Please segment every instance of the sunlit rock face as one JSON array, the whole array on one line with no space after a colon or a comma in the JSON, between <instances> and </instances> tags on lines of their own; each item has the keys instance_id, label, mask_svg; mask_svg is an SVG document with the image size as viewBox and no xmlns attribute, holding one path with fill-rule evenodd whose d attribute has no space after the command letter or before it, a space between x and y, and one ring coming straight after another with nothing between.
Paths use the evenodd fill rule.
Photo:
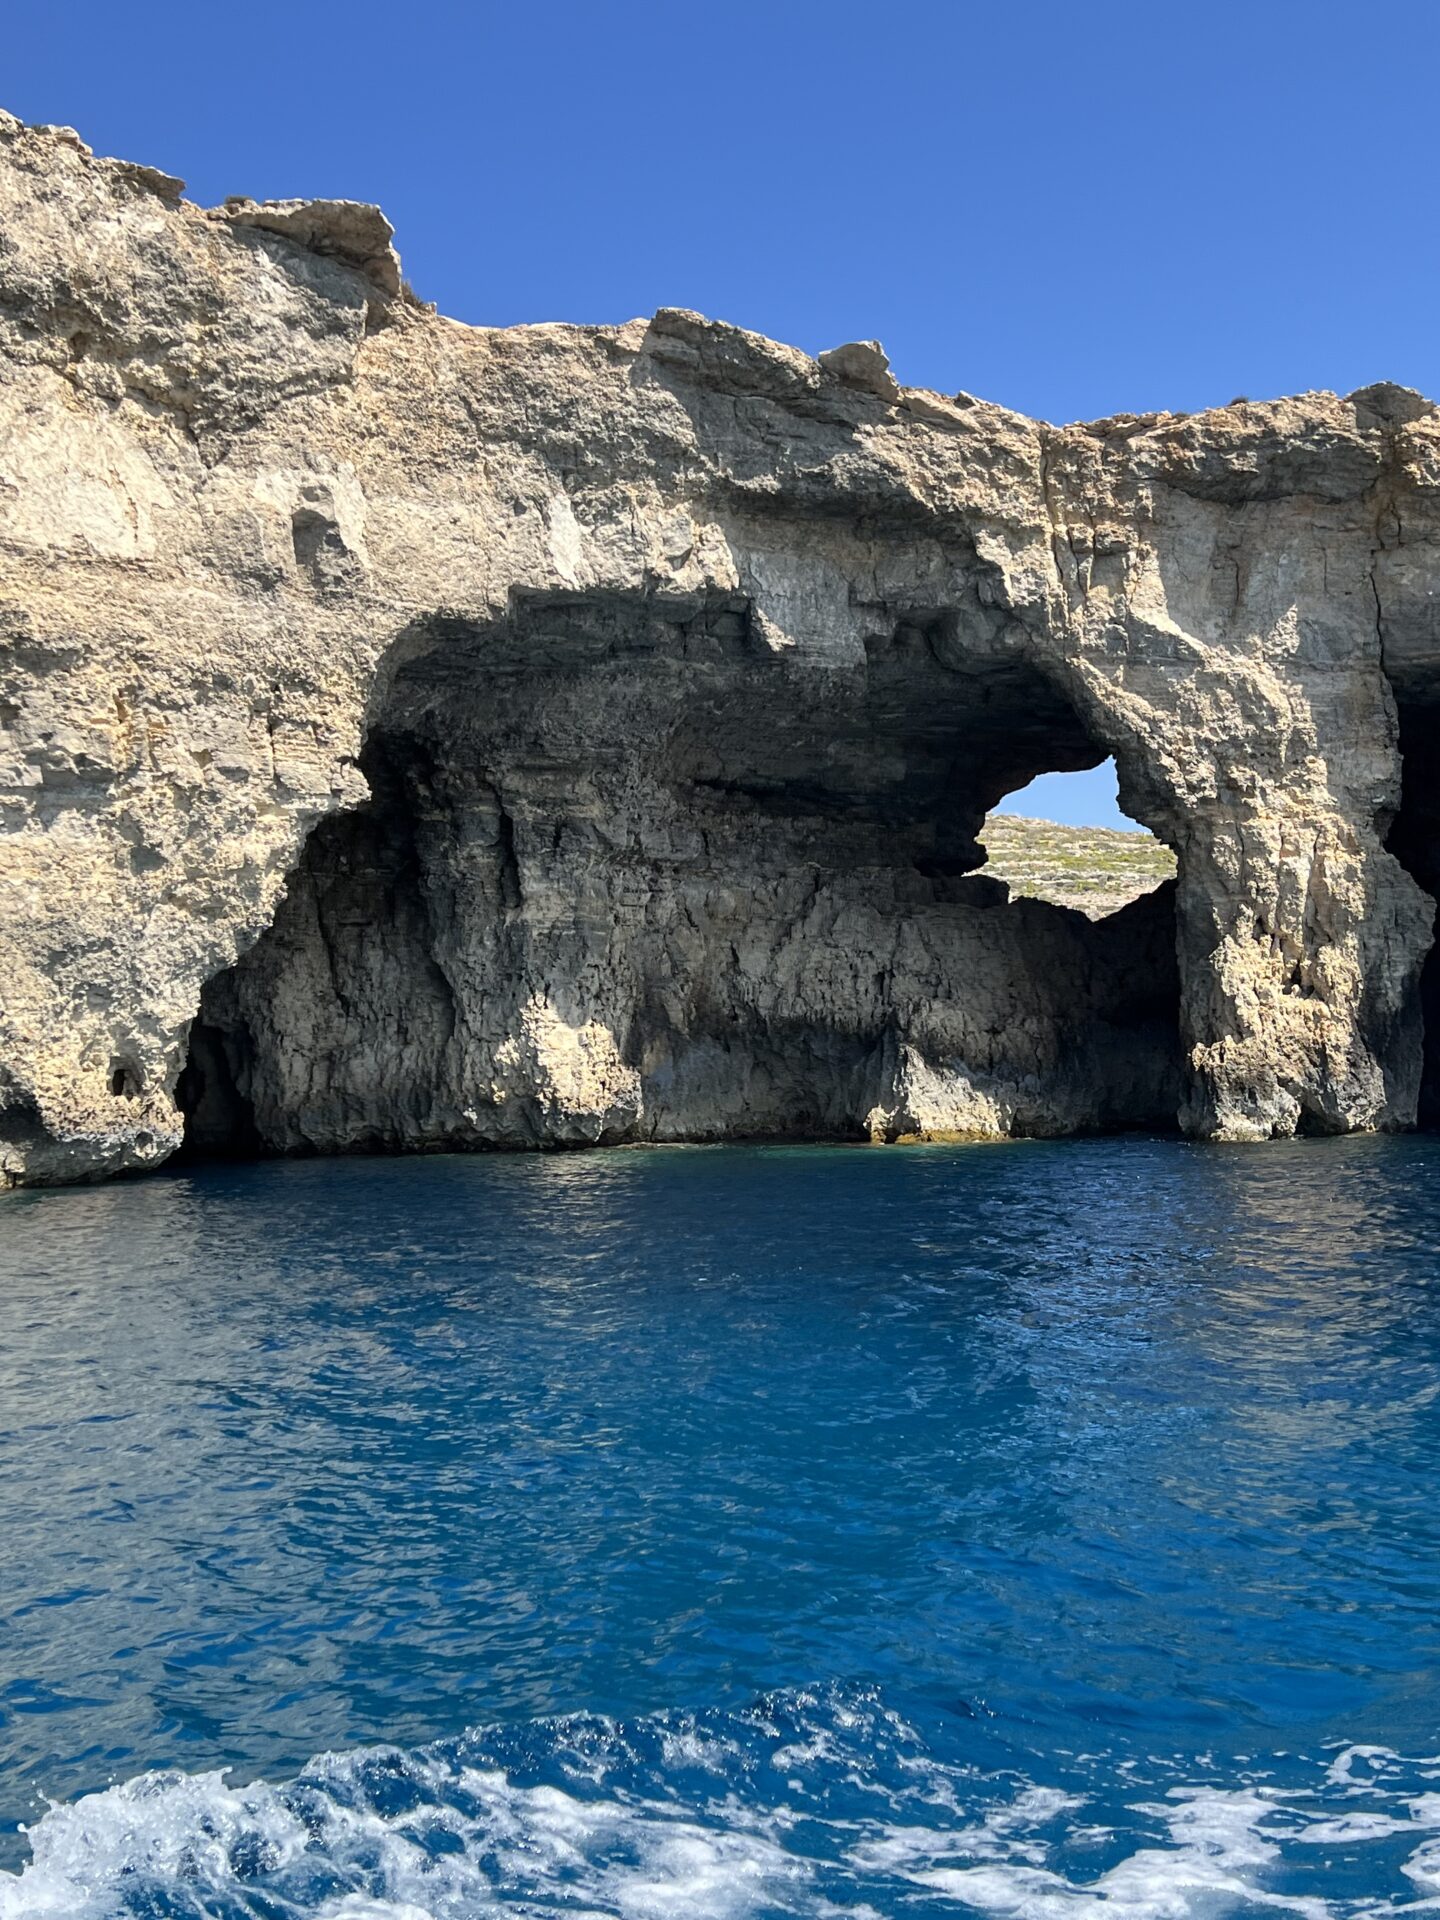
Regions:
<instances>
[{"instance_id":1,"label":"sunlit rock face","mask_svg":"<svg viewBox=\"0 0 1440 1920\"><path fill-rule=\"evenodd\" d=\"M343 201L193 208L164 174L92 157L73 134L0 121L0 1085L0 1179L84 1178L198 1151L317 1151L773 1135L997 1135L1167 1124L1223 1139L1412 1125L1427 1090L1423 979L1438 875L1424 715L1439 704L1440 421L1429 403L1394 387L1056 429L979 402L899 387L869 342L820 358L675 310L619 328L469 329L424 310L403 287L383 217ZM985 810L1041 771L1086 768L1114 754L1126 807L1176 852L1177 881L1105 919L1020 900L980 872Z\"/></svg>"}]
</instances>

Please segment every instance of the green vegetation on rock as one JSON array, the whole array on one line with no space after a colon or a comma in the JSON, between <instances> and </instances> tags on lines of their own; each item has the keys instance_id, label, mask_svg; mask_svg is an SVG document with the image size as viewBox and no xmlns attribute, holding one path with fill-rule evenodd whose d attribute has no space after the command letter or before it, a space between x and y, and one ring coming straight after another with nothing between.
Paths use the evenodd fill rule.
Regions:
<instances>
[{"instance_id":1,"label":"green vegetation on rock","mask_svg":"<svg viewBox=\"0 0 1440 1920\"><path fill-rule=\"evenodd\" d=\"M1006 882L1013 893L1080 910L1095 919L1113 912L1174 876L1177 867L1172 851L1148 832L1072 826L1014 815L990 813L980 835L989 857L983 872Z\"/></svg>"}]
</instances>

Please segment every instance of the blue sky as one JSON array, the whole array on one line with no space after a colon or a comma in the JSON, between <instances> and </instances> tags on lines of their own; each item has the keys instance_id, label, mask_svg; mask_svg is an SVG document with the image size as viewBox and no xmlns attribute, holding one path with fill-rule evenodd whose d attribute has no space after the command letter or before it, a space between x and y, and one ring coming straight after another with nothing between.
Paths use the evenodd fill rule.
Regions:
<instances>
[{"instance_id":1,"label":"blue sky","mask_svg":"<svg viewBox=\"0 0 1440 1920\"><path fill-rule=\"evenodd\" d=\"M693 307L817 351L852 337L880 337L903 382L974 393L1054 421L1392 379L1440 394L1440 215L1434 137L1440 5L1194 0L1094 5L743 0L728 4L454 4L454 0L169 6L76 0L9 10L0 103L27 120L73 123L94 147L182 173L193 197L331 195L379 201L396 225L407 272L421 295L468 322L619 321L666 304Z\"/></svg>"},{"instance_id":2,"label":"blue sky","mask_svg":"<svg viewBox=\"0 0 1440 1920\"><path fill-rule=\"evenodd\" d=\"M1045 773L1005 799L996 810L1073 825L1092 825L1131 830L1137 824L1118 809L1117 777L1113 761L1108 760L1101 767L1084 773Z\"/></svg>"}]
</instances>

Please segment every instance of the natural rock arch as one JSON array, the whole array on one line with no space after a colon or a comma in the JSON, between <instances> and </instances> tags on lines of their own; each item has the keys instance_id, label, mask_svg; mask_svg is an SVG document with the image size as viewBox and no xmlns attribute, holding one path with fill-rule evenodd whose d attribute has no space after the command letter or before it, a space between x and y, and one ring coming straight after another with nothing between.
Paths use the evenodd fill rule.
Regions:
<instances>
[{"instance_id":1,"label":"natural rock arch","mask_svg":"<svg viewBox=\"0 0 1440 1920\"><path fill-rule=\"evenodd\" d=\"M286 879L419 778L393 751L406 659L457 668L464 705L543 673L547 641L597 619L628 635L613 662L668 719L649 777L665 806L613 785L624 742L570 778L551 815L571 822L588 780L601 810L759 855L776 836L825 841L823 900L882 874L889 904L845 898L857 932L764 1012L738 1093L701 1074L700 1026L670 1056L672 1086L709 1085L716 1113L753 1115L790 1068L752 1054L764 1032L828 1062L839 1030L874 1062L876 1130L901 1133L956 1114L954 1062L1020 1088L1007 1127L1028 1101L1054 1119L1059 1085L986 1039L961 978L936 971L933 1026L859 994L898 935L924 945L945 886L966 887L967 809L996 797L979 760L933 812L888 818L884 744L1004 711L1016 776L1036 713L1063 707L1075 753L1115 754L1128 810L1173 846L1181 1124L1194 1135L1236 1138L1413 1125L1423 1074L1420 972L1433 935L1427 802L1401 793L1400 720L1437 702L1434 583L1440 568L1440 419L1431 403L1394 387L1055 429L971 399L900 388L873 347L822 359L671 309L621 328L466 329L422 309L404 292L382 217L339 202L190 207L166 175L92 157L74 135L0 118L0 448L0 1182L59 1180L157 1164L180 1143L175 1091L206 985L284 941L305 884ZM663 852L576 854L575 887L607 908L569 930L531 923L533 768L510 803L511 761L490 770L495 800L444 801L444 816L494 822L500 923L523 952L492 1046L465 1012L453 1090L469 1104L492 1050L499 1111L556 1114L561 1056L585 1086L591 1023L612 1037L601 1083L632 1088L614 1108L577 1105L593 1138L689 1112L644 1066L656 993L612 883L664 866ZM708 1020L736 1009L713 930L673 872L656 895L698 945L676 956L676 993ZM829 1065L773 1108L854 1115ZM1025 977L1024 909L1008 910L984 949ZM546 711L614 723L583 676ZM948 675L945 697L919 700L891 654ZM851 762L860 818L843 815L826 753ZM1084 933L1064 964L1095 987L1104 969ZM775 891L770 926L815 911ZM420 1115L393 1137L459 1137ZM716 756L715 719L751 716ZM897 733L883 701L916 706ZM1085 1123L1111 1124L1108 1091Z\"/></svg>"},{"instance_id":2,"label":"natural rock arch","mask_svg":"<svg viewBox=\"0 0 1440 1920\"><path fill-rule=\"evenodd\" d=\"M842 673L769 646L742 600L575 594L516 598L505 621L478 628L440 619L409 632L381 680L361 761L373 798L314 829L273 927L238 965L206 988L185 1091L191 1150L344 1151L756 1136L1044 1133L1173 1124L1180 1092L1173 920L1168 897L1141 903L1113 928L1035 901L1007 905L1005 888L982 874L977 829L992 798L1038 765L1099 758L1069 704L1024 660L972 661L946 614L893 621Z\"/></svg>"}]
</instances>

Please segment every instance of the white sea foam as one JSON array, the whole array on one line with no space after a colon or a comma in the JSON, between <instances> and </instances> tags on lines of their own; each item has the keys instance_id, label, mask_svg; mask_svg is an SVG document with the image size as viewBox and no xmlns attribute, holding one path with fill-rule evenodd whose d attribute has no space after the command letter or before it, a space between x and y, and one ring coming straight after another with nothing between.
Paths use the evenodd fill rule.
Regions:
<instances>
[{"instance_id":1,"label":"white sea foam","mask_svg":"<svg viewBox=\"0 0 1440 1920\"><path fill-rule=\"evenodd\" d=\"M1079 1883L1051 1869L1014 1858L971 1867L911 1866L906 1877L991 1915L1013 1915L1018 1920L1079 1920L1079 1916L1101 1913L1131 1920L1177 1920L1244 1907L1284 1909L1310 1920L1327 1920L1332 1910L1323 1899L1301 1895L1289 1896L1267 1893L1258 1874L1278 1857L1280 1847L1263 1833L1263 1824L1275 1811L1272 1801L1248 1790L1195 1789L1178 1791L1168 1804L1135 1807L1168 1829L1169 1845L1139 1848L1091 1881Z\"/></svg>"},{"instance_id":2,"label":"white sea foam","mask_svg":"<svg viewBox=\"0 0 1440 1920\"><path fill-rule=\"evenodd\" d=\"M108 1920L131 1912L130 1894L144 1887L174 1887L201 1899L205 1915L249 1914L246 1893L259 1882L277 1890L280 1911L321 1920L438 1920L501 1913L500 1895L516 1887L537 1900L563 1896L567 1909L623 1916L623 1920L667 1920L675 1914L725 1920L790 1905L789 1892L808 1877L806 1865L765 1834L704 1826L666 1807L579 1799L552 1787L518 1788L502 1775L462 1769L440 1780L452 1802L393 1818L310 1793L301 1802L262 1784L234 1790L217 1775L151 1775L50 1811L32 1833L33 1862L18 1878L0 1877L0 1920ZM324 1764L335 1784L345 1783L352 1756L336 1756ZM341 1890L326 1890L334 1879L353 1883Z\"/></svg>"},{"instance_id":3,"label":"white sea foam","mask_svg":"<svg viewBox=\"0 0 1440 1920\"><path fill-rule=\"evenodd\" d=\"M232 1785L220 1774L153 1773L51 1809L30 1833L32 1860L20 1875L0 1875L0 1920L119 1920L139 1915L209 1920L484 1920L566 1914L572 1920L849 1920L977 1914L1024 1920L1216 1920L1221 1916L1286 1912L1303 1920L1359 1920L1440 1911L1440 1794L1416 1786L1424 1772L1386 1749L1350 1747L1306 1781L1293 1766L1282 1786L1195 1762L1209 1783L1178 1783L1176 1762L1153 1763L1176 1783L1136 1793L1137 1770L1086 1756L1087 1793L1029 1781L1015 1770L942 1763L879 1702L797 1693L750 1715L662 1716L622 1728L593 1718L468 1739L416 1752L376 1749L321 1757L289 1784Z\"/></svg>"}]
</instances>

